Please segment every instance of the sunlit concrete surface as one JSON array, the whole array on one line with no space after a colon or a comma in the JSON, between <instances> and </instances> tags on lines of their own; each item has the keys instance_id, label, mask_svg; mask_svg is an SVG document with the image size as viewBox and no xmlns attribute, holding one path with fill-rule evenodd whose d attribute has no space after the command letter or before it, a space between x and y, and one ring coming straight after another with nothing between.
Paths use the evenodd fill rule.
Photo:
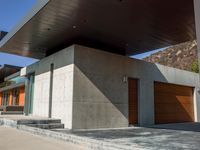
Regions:
<instances>
[{"instance_id":1,"label":"sunlit concrete surface","mask_svg":"<svg viewBox=\"0 0 200 150\"><path fill-rule=\"evenodd\" d=\"M13 150L11 149L18 150L83 150L85 149L75 145L74 145L60 141L55 140L43 137L36 136L22 131L19 131L15 129L4 127L0 127L0 150Z\"/></svg>"}]
</instances>

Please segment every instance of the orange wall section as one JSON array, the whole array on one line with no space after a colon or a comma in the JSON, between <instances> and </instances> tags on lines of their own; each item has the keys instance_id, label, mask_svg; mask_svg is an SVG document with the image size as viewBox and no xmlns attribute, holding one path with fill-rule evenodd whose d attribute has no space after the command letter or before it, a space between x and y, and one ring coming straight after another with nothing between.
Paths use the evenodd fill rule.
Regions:
<instances>
[{"instance_id":1,"label":"orange wall section","mask_svg":"<svg viewBox=\"0 0 200 150\"><path fill-rule=\"evenodd\" d=\"M24 106L25 102L25 86L21 86L23 87L20 87L19 96L19 106ZM12 91L14 90L10 89L12 90L9 90L10 95L9 96L8 104L9 106L13 106L13 92ZM3 94L4 93L0 92L0 106L4 105L3 104Z\"/></svg>"},{"instance_id":2,"label":"orange wall section","mask_svg":"<svg viewBox=\"0 0 200 150\"><path fill-rule=\"evenodd\" d=\"M3 93L1 91L0 96L0 106L4 105L3 104L3 97L2 99Z\"/></svg>"},{"instance_id":3,"label":"orange wall section","mask_svg":"<svg viewBox=\"0 0 200 150\"><path fill-rule=\"evenodd\" d=\"M12 90L8 91L10 92L9 99L9 106L12 106L13 105L12 100L13 95L12 94Z\"/></svg>"},{"instance_id":4,"label":"orange wall section","mask_svg":"<svg viewBox=\"0 0 200 150\"><path fill-rule=\"evenodd\" d=\"M24 106L25 102L25 87L23 86L24 87L20 87L19 101L19 106Z\"/></svg>"}]
</instances>

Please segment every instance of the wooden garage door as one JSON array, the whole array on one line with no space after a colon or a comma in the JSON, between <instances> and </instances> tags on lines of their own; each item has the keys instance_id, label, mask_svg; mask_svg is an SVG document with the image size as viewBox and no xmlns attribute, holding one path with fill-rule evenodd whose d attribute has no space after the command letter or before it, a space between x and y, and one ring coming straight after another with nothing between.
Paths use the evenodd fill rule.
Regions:
<instances>
[{"instance_id":1,"label":"wooden garage door","mask_svg":"<svg viewBox=\"0 0 200 150\"><path fill-rule=\"evenodd\" d=\"M174 123L189 122L193 122L194 120L194 113L193 94L193 88L191 87L177 85L155 82L154 88L155 104L155 123L157 124Z\"/></svg>"},{"instance_id":2,"label":"wooden garage door","mask_svg":"<svg viewBox=\"0 0 200 150\"><path fill-rule=\"evenodd\" d=\"M129 124L132 125L138 124L138 87L137 89L138 85L137 79L133 79L129 78Z\"/></svg>"}]
</instances>

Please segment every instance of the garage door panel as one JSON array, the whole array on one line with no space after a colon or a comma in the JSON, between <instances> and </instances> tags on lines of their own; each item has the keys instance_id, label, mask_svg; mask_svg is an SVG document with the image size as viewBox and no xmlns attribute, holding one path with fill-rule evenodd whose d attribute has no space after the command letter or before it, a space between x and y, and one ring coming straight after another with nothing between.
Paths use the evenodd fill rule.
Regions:
<instances>
[{"instance_id":1,"label":"garage door panel","mask_svg":"<svg viewBox=\"0 0 200 150\"><path fill-rule=\"evenodd\" d=\"M186 113L184 112L188 113L192 113L194 112L193 107L194 106L188 105L181 105L183 106L178 105L170 104L172 105L163 106L163 104L158 104L156 109L155 110L156 113L160 113L164 112L167 113Z\"/></svg>"},{"instance_id":2,"label":"garage door panel","mask_svg":"<svg viewBox=\"0 0 200 150\"><path fill-rule=\"evenodd\" d=\"M170 114L172 115L165 114L161 114L157 116L156 124L157 123L161 123L162 125L163 121L165 123L174 123L189 122L193 122L193 114L189 114L185 113L186 114L182 113L179 113L175 114Z\"/></svg>"},{"instance_id":3,"label":"garage door panel","mask_svg":"<svg viewBox=\"0 0 200 150\"><path fill-rule=\"evenodd\" d=\"M169 90L173 88L166 86L165 87L162 83L162 85L157 85L158 88L155 88L155 91L160 92L166 93L164 92L170 93L176 91L174 90L175 91Z\"/></svg>"},{"instance_id":4,"label":"garage door panel","mask_svg":"<svg viewBox=\"0 0 200 150\"><path fill-rule=\"evenodd\" d=\"M188 113L184 112L179 112L175 113L160 113L156 116L160 117L158 116L163 116L167 117L168 116L170 118L174 118L178 117L181 118L185 118L182 116L191 116L189 117L193 116L193 112ZM181 117L179 117L179 116L180 116Z\"/></svg>"},{"instance_id":5,"label":"garage door panel","mask_svg":"<svg viewBox=\"0 0 200 150\"><path fill-rule=\"evenodd\" d=\"M189 98L189 96L176 96L176 98L179 102L184 103L193 104L193 100L192 96L193 98L192 94Z\"/></svg>"},{"instance_id":6,"label":"garage door panel","mask_svg":"<svg viewBox=\"0 0 200 150\"><path fill-rule=\"evenodd\" d=\"M173 112L171 113L175 112L173 113L182 112L194 112L193 107L191 105L185 106L174 105L176 106L172 105L170 105L163 107L163 105L158 105L156 106L157 108L155 110L156 113L162 113L163 112L168 113Z\"/></svg>"},{"instance_id":7,"label":"garage door panel","mask_svg":"<svg viewBox=\"0 0 200 150\"><path fill-rule=\"evenodd\" d=\"M176 115L178 116L172 117L167 116L165 117L163 116L159 118L156 122L156 124L161 123L159 124L163 124L164 121L165 124L170 123L179 123L188 122L192 122L193 120L190 116L186 115L182 115L180 116Z\"/></svg>"},{"instance_id":8,"label":"garage door panel","mask_svg":"<svg viewBox=\"0 0 200 150\"><path fill-rule=\"evenodd\" d=\"M160 94L167 95L174 95L179 96L177 95L182 96L192 96L193 95L193 91L181 91L175 90L168 88L165 90L161 89L164 87L162 86L157 88L161 88L157 90L155 88L155 92Z\"/></svg>"},{"instance_id":9,"label":"garage door panel","mask_svg":"<svg viewBox=\"0 0 200 150\"><path fill-rule=\"evenodd\" d=\"M191 97L189 98L193 97L193 94L192 93L188 94L183 93L183 94L178 93L174 93L170 92L172 93L169 93L165 92L167 93L161 92L163 93L159 92L153 91L156 93L157 93L159 94L155 96L165 97L168 96L181 97Z\"/></svg>"},{"instance_id":10,"label":"garage door panel","mask_svg":"<svg viewBox=\"0 0 200 150\"><path fill-rule=\"evenodd\" d=\"M173 114L169 115L168 113L168 115L164 114L161 114L157 116L156 123L159 122L161 122L161 120L169 120L165 122L162 122L162 124L169 123L167 122L178 123L176 122L177 121L172 122L172 120L177 120L178 122L178 120L182 120L182 123L187 122L193 122L193 120L194 118L192 113L188 114L188 113L183 114L185 113L181 113L177 114Z\"/></svg>"},{"instance_id":11,"label":"garage door panel","mask_svg":"<svg viewBox=\"0 0 200 150\"><path fill-rule=\"evenodd\" d=\"M191 97L179 96L174 97L176 96L167 95L163 95L165 96L161 95L163 96L157 95L155 97L155 102L158 103L162 104L163 103L170 103L168 104L175 103L188 104L192 105L193 103L193 101Z\"/></svg>"},{"instance_id":12,"label":"garage door panel","mask_svg":"<svg viewBox=\"0 0 200 150\"><path fill-rule=\"evenodd\" d=\"M181 86L176 85L174 89L176 93L182 93L182 94L188 93L188 94L192 92L192 91L191 87L187 87L185 86L179 87ZM183 93L183 92L184 92L185 93Z\"/></svg>"},{"instance_id":13,"label":"garage door panel","mask_svg":"<svg viewBox=\"0 0 200 150\"><path fill-rule=\"evenodd\" d=\"M192 87L182 86L178 85L155 82L154 88L155 108L155 121L157 124L170 123L190 122L193 122L194 120L194 112L193 93L193 89Z\"/></svg>"},{"instance_id":14,"label":"garage door panel","mask_svg":"<svg viewBox=\"0 0 200 150\"><path fill-rule=\"evenodd\" d=\"M188 87L182 86L181 89L179 85L175 85L171 84L172 85L166 85L166 83L162 83L158 84L157 83L156 81L156 86L154 90L155 90L155 92L168 94L172 95L170 94L175 95L180 95L178 94L182 95L186 95L191 96L193 95L193 88L191 91L191 87Z\"/></svg>"}]
</instances>

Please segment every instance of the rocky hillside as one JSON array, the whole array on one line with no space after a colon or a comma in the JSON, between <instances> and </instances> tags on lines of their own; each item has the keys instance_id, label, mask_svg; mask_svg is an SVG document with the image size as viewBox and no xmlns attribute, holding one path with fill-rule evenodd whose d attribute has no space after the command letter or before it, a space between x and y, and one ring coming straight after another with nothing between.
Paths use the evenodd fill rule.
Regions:
<instances>
[{"instance_id":1,"label":"rocky hillside","mask_svg":"<svg viewBox=\"0 0 200 150\"><path fill-rule=\"evenodd\" d=\"M197 42L195 41L190 41L192 42L188 42L173 46L170 47L165 49L164 51L161 51L151 55L148 57L144 58L144 60L149 62L156 63L164 65L171 67L172 67L189 71L192 71L192 65L195 61L197 58Z\"/></svg>"}]
</instances>

